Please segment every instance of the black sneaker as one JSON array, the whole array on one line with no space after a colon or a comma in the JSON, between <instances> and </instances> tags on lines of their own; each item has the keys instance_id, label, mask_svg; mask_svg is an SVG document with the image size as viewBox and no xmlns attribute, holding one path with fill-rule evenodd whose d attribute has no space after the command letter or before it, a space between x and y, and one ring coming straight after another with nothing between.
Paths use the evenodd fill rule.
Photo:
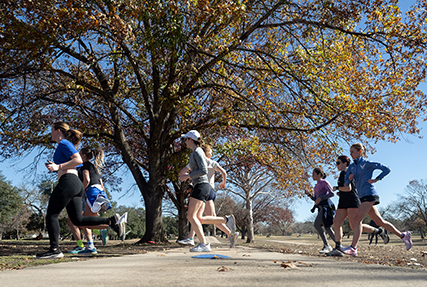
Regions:
<instances>
[{"instance_id":1,"label":"black sneaker","mask_svg":"<svg viewBox=\"0 0 427 287\"><path fill-rule=\"evenodd\" d=\"M56 250L48 249L50 250L44 253L38 254L36 256L37 259L51 259L60 258L64 257L64 256L60 249L58 247Z\"/></svg>"},{"instance_id":2,"label":"black sneaker","mask_svg":"<svg viewBox=\"0 0 427 287\"><path fill-rule=\"evenodd\" d=\"M388 233L383 229L385 228L379 227L379 231L378 234L382 239L384 243L384 244L388 244L390 240Z\"/></svg>"}]
</instances>

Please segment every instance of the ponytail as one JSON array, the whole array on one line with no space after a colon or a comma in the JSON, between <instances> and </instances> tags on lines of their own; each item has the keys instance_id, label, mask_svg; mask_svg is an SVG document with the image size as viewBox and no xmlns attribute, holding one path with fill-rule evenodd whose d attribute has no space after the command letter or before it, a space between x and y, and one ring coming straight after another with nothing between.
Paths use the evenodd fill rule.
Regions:
<instances>
[{"instance_id":1,"label":"ponytail","mask_svg":"<svg viewBox=\"0 0 427 287\"><path fill-rule=\"evenodd\" d=\"M313 171L317 173L318 174L320 174L322 179L324 179L328 176L326 174L321 167L317 167L316 169L315 167Z\"/></svg>"},{"instance_id":2,"label":"ponytail","mask_svg":"<svg viewBox=\"0 0 427 287\"><path fill-rule=\"evenodd\" d=\"M72 130L67 123L63 122L56 122L52 125L55 130L59 130L63 133L64 137L72 143L76 148L77 149L80 143L83 136L83 135L84 134L77 130Z\"/></svg>"},{"instance_id":3,"label":"ponytail","mask_svg":"<svg viewBox=\"0 0 427 287\"><path fill-rule=\"evenodd\" d=\"M80 150L81 153L85 155L88 160L90 160L94 158L94 163L93 163L96 170L100 175L101 173L102 168L104 165L104 148L100 147L96 149L93 149L85 147Z\"/></svg>"}]
</instances>

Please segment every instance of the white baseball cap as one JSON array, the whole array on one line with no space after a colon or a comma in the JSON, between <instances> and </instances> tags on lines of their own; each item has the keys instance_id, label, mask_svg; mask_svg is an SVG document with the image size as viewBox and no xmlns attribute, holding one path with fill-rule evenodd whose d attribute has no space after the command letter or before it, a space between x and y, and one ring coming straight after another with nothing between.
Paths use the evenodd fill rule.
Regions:
<instances>
[{"instance_id":1,"label":"white baseball cap","mask_svg":"<svg viewBox=\"0 0 427 287\"><path fill-rule=\"evenodd\" d=\"M194 130L190 130L190 131L183 135L181 135L181 137L188 138L190 138L194 140L195 141L199 141L201 137L200 133L198 131Z\"/></svg>"}]
</instances>

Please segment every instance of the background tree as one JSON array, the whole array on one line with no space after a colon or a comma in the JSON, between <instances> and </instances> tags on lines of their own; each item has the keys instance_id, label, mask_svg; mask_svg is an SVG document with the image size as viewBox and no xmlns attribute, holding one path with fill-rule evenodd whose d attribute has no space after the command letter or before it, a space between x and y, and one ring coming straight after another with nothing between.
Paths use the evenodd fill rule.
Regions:
<instances>
[{"instance_id":1,"label":"background tree","mask_svg":"<svg viewBox=\"0 0 427 287\"><path fill-rule=\"evenodd\" d=\"M410 181L403 194L400 194L399 201L394 202L392 205L393 213L397 218L401 220L406 221L406 225L410 225L411 229L416 229L420 230L420 224L423 223L425 228L427 225L427 183L423 180L414 180Z\"/></svg>"},{"instance_id":2,"label":"background tree","mask_svg":"<svg viewBox=\"0 0 427 287\"><path fill-rule=\"evenodd\" d=\"M175 159L182 154L180 149L175 149L176 141L184 131L197 128L214 140L231 141L241 138L253 138L257 140L270 168L275 168L284 187L303 184L299 181L308 165L331 162L343 141L378 139L397 140L402 133L417 133L417 118L424 113L425 97L416 87L425 77L425 27L426 11L422 0L403 19L396 0L372 1L318 1L314 0L240 1L129 0L53 1L6 0L0 3L0 115L1 157L8 158L26 153L37 147L53 149L46 134L52 122L63 119L84 132L88 145L96 143L106 146L111 170L124 166L130 171L144 199L146 215L146 232L142 240L164 241L162 221L162 203L168 180L176 180L176 173L182 166Z\"/></svg>"},{"instance_id":3,"label":"background tree","mask_svg":"<svg viewBox=\"0 0 427 287\"><path fill-rule=\"evenodd\" d=\"M48 203L50 195L56 183L50 180L44 180L39 183L37 187L32 188L25 186L21 186L21 195L23 199L23 203L27 208L31 209L32 213L29 218L26 228L33 231L38 232L39 238L42 238L46 227L45 221L45 217L47 210Z\"/></svg>"},{"instance_id":4,"label":"background tree","mask_svg":"<svg viewBox=\"0 0 427 287\"><path fill-rule=\"evenodd\" d=\"M19 195L19 191L17 187L12 186L10 182L6 180L6 178L0 173L0 241L4 231L11 228L10 224L14 222L14 217L18 214L22 207L22 199Z\"/></svg>"},{"instance_id":5,"label":"background tree","mask_svg":"<svg viewBox=\"0 0 427 287\"><path fill-rule=\"evenodd\" d=\"M291 227L294 222L294 218L292 212L289 208L286 203L279 204L273 205L269 207L269 213L264 219L265 224L268 225L268 232L274 234L282 235L283 236L288 235L288 233L292 233L291 231Z\"/></svg>"}]
</instances>

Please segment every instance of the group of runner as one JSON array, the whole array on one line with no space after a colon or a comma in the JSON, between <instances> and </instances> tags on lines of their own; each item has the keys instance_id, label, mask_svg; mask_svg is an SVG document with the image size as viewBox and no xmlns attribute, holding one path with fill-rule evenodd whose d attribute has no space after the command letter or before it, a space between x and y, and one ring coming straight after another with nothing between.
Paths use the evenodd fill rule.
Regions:
<instances>
[{"instance_id":1,"label":"group of runner","mask_svg":"<svg viewBox=\"0 0 427 287\"><path fill-rule=\"evenodd\" d=\"M331 256L342 256L345 254L353 256L357 256L358 252L357 246L361 236L362 232L378 235L382 238L386 245L389 241L389 237L386 230L394 234L400 238L408 251L412 246L411 234L409 231L403 232L399 231L394 225L382 218L376 206L380 203L379 196L373 184L381 180L390 173L390 169L386 166L380 163L367 160L365 147L360 143L351 145L350 154L353 160L352 164L348 156L338 156L336 163L337 168L340 172L337 186L332 187L325 179L326 176L321 168L314 168L312 178L317 182L314 188L313 194L307 190L304 192L315 202L318 212L314 225L324 244L323 249L319 252ZM342 239L342 225L347 216L349 221L350 226L353 231L353 237L351 245L347 247L343 247L341 243ZM369 215L379 228L375 228L362 222L366 215ZM336 211L330 198L334 195L335 190L339 196L339 200L338 207ZM335 242L334 250L329 244L322 226L323 225L330 236ZM375 179L372 178L374 170L381 170L381 172ZM335 232L330 228L333 225Z\"/></svg>"},{"instance_id":2,"label":"group of runner","mask_svg":"<svg viewBox=\"0 0 427 287\"><path fill-rule=\"evenodd\" d=\"M317 181L313 194L307 190L305 192L315 203L318 213L314 225L325 245L320 252L333 256L341 256L345 254L357 256L357 246L362 232L380 235L386 245L389 240L386 230L401 238L408 251L412 246L411 233L398 231L395 226L382 218L375 206L380 203L378 194L373 184L385 177L391 171L387 166L366 159L366 150L361 143L351 145L350 154L354 161L352 164L347 156L339 156L335 164L340 172L337 186L332 187L325 179L326 175L321 168L314 168L312 175L313 180ZM58 172L58 183L50 196L46 218L46 223L49 236L50 246L48 251L36 256L43 259L64 257L58 245L59 235L59 213L66 207L69 218L69 225L78 245L71 253L80 253L97 254L92 239L91 229L102 230L105 245L106 229L111 227L124 241L127 212L122 215L116 214L110 218L96 217L97 213L111 208L103 187L100 172L104 156L102 150L81 149L80 154L77 149L82 137L81 131L73 130L64 122L53 123L51 131L51 139L58 144L52 160L46 163L46 168L51 172ZM214 188L215 171L219 171L222 175L221 189L225 187L227 173L219 164L211 159L212 151L208 145L202 146L202 140L199 132L192 130L182 136L186 145L192 152L187 166L180 171L179 180L183 182L191 181L191 193L188 206L187 217L191 225L190 236L176 242L187 245L194 245L194 233L198 238L200 243L195 247L190 249L191 252L204 252L212 250L203 233L202 224L214 224L229 237L230 247L234 247L238 236L233 215L222 217L216 216L214 202L216 195ZM342 234L342 224L347 216L354 233L351 245L347 247L341 246ZM369 215L379 228L361 223L365 215ZM335 190L339 196L339 202L337 212L330 199L334 194ZM81 239L80 228L84 229L89 245L85 248ZM329 244L322 226L335 241L334 250ZM377 169L382 171L375 179L372 179L373 171ZM95 158L95 165L89 161Z\"/></svg>"}]
</instances>

